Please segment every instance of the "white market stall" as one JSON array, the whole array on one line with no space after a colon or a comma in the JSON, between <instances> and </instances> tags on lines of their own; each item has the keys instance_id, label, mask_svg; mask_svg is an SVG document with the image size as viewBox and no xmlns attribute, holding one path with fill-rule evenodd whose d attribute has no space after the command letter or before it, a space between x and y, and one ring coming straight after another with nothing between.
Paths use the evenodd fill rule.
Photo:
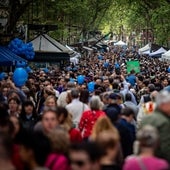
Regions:
<instances>
[{"instance_id":1,"label":"white market stall","mask_svg":"<svg viewBox=\"0 0 170 170\"><path fill-rule=\"evenodd\" d=\"M161 48L154 52L149 54L150 57L159 56L160 56L164 53L168 51L166 50L162 47Z\"/></svg>"},{"instance_id":2,"label":"white market stall","mask_svg":"<svg viewBox=\"0 0 170 170\"><path fill-rule=\"evenodd\" d=\"M140 54L144 54L143 53L151 50L151 46L152 45L148 44L138 50L139 55Z\"/></svg>"},{"instance_id":3,"label":"white market stall","mask_svg":"<svg viewBox=\"0 0 170 170\"><path fill-rule=\"evenodd\" d=\"M167 53L162 54L162 60L165 60L163 61L168 60L170 61L170 50L166 52Z\"/></svg>"},{"instance_id":4,"label":"white market stall","mask_svg":"<svg viewBox=\"0 0 170 170\"><path fill-rule=\"evenodd\" d=\"M128 45L126 43L120 40L121 41L119 41L113 44L116 46L123 46Z\"/></svg>"}]
</instances>

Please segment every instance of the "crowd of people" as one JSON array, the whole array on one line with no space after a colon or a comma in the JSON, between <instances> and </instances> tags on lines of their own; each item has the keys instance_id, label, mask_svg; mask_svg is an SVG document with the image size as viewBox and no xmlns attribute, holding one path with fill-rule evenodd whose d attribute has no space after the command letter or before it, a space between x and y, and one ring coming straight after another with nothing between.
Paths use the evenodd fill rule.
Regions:
<instances>
[{"instance_id":1,"label":"crowd of people","mask_svg":"<svg viewBox=\"0 0 170 170\"><path fill-rule=\"evenodd\" d=\"M126 49L109 45L108 52L92 53L89 57L85 56L80 58L77 64L71 63L62 69L51 67L47 73L41 70L36 68L30 73L27 81L23 87L16 87L12 79L12 72L8 73L0 82L0 170L105 170L168 170L170 161L170 75L168 70L169 64L158 59L139 55L136 48L130 47ZM138 60L140 63L140 72L136 73L133 69L127 74L126 62L131 60ZM94 82L94 90L88 90L88 82ZM84 81L80 83L76 78L80 75L84 75Z\"/></svg>"}]
</instances>

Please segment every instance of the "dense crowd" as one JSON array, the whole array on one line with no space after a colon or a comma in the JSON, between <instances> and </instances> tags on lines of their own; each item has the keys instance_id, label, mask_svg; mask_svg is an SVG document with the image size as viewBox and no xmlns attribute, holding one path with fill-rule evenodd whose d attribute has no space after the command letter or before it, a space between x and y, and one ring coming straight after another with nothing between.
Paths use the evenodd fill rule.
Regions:
<instances>
[{"instance_id":1,"label":"dense crowd","mask_svg":"<svg viewBox=\"0 0 170 170\"><path fill-rule=\"evenodd\" d=\"M134 47L125 48L109 46L108 52L92 53L88 56L82 56L77 63L71 63L63 68L50 67L48 73L36 68L30 73L27 81L23 87L16 87L12 79L12 72L8 73L0 82L0 170L88 170L168 170L170 161L170 83L169 64L161 61L157 58L151 58L147 56L140 56ZM126 62L131 60L138 60L140 63L140 72L136 73L133 69L127 74ZM89 91L88 82L94 82L94 89ZM79 75L83 75L85 79L81 83L77 80Z\"/></svg>"}]
</instances>

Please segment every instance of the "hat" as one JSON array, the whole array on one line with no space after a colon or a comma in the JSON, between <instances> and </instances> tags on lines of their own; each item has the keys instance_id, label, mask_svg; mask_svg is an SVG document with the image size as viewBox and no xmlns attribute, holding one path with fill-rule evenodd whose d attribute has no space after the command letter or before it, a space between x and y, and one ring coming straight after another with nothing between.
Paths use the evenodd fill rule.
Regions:
<instances>
[{"instance_id":1,"label":"hat","mask_svg":"<svg viewBox=\"0 0 170 170\"><path fill-rule=\"evenodd\" d=\"M111 93L109 96L110 99L114 100L121 99L121 96L119 94L115 93Z\"/></svg>"},{"instance_id":2,"label":"hat","mask_svg":"<svg viewBox=\"0 0 170 170\"><path fill-rule=\"evenodd\" d=\"M169 92L166 90L162 90L156 97L156 104L159 105L163 103L169 103L170 101L170 92Z\"/></svg>"}]
</instances>

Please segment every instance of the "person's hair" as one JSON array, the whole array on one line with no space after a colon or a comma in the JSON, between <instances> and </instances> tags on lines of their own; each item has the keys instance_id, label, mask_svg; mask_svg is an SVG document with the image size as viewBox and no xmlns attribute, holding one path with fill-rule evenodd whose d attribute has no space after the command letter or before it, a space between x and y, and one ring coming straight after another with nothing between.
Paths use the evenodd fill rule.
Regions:
<instances>
[{"instance_id":1,"label":"person's hair","mask_svg":"<svg viewBox=\"0 0 170 170\"><path fill-rule=\"evenodd\" d=\"M6 118L0 119L0 133L6 133L11 136L13 135L14 131L14 126L12 122L10 121L9 117L4 117Z\"/></svg>"},{"instance_id":2,"label":"person's hair","mask_svg":"<svg viewBox=\"0 0 170 170\"><path fill-rule=\"evenodd\" d=\"M119 136L118 131L111 122L109 118L106 116L102 116L104 117L99 117L93 127L92 132L90 139L92 140L96 140L97 136L102 132L107 130L112 131L112 133L117 135L118 136Z\"/></svg>"},{"instance_id":3,"label":"person's hair","mask_svg":"<svg viewBox=\"0 0 170 170\"><path fill-rule=\"evenodd\" d=\"M71 82L68 82L67 85L67 89L71 89L76 87L75 83Z\"/></svg>"},{"instance_id":4,"label":"person's hair","mask_svg":"<svg viewBox=\"0 0 170 170\"><path fill-rule=\"evenodd\" d=\"M45 106L47 106L49 101L49 100L53 99L56 104L57 102L56 97L53 95L51 95L47 97L45 101Z\"/></svg>"},{"instance_id":5,"label":"person's hair","mask_svg":"<svg viewBox=\"0 0 170 170\"><path fill-rule=\"evenodd\" d=\"M46 107L43 109L42 118L43 120L44 115L49 112L51 112L55 114L57 118L57 115L56 108L50 108Z\"/></svg>"},{"instance_id":6,"label":"person's hair","mask_svg":"<svg viewBox=\"0 0 170 170\"><path fill-rule=\"evenodd\" d=\"M139 143L139 147L147 147L155 149L158 145L159 139L159 135L157 129L150 125L147 125L143 127L137 132L137 140Z\"/></svg>"},{"instance_id":7,"label":"person's hair","mask_svg":"<svg viewBox=\"0 0 170 170\"><path fill-rule=\"evenodd\" d=\"M23 102L22 106L22 110L20 116L22 118L24 118L26 114L25 109L25 107L30 106L34 107L33 108L33 113L32 111L33 116L36 116L36 112L35 107L32 101L31 100L27 100Z\"/></svg>"},{"instance_id":8,"label":"person's hair","mask_svg":"<svg viewBox=\"0 0 170 170\"><path fill-rule=\"evenodd\" d=\"M20 105L20 101L17 97L13 97L8 100L8 105L11 101L15 101L18 105Z\"/></svg>"},{"instance_id":9,"label":"person's hair","mask_svg":"<svg viewBox=\"0 0 170 170\"><path fill-rule=\"evenodd\" d=\"M80 94L78 89L74 88L75 89L71 89L71 95L72 99L74 99L78 98Z\"/></svg>"},{"instance_id":10,"label":"person's hair","mask_svg":"<svg viewBox=\"0 0 170 170\"><path fill-rule=\"evenodd\" d=\"M10 136L7 134L1 132L0 135L0 159L6 159L4 160L11 159L12 153L12 151L13 145L11 136Z\"/></svg>"},{"instance_id":11,"label":"person's hair","mask_svg":"<svg viewBox=\"0 0 170 170\"><path fill-rule=\"evenodd\" d=\"M134 111L130 108L128 107L124 107L126 108L122 108L121 111L121 115L123 115L129 117L131 115L135 115Z\"/></svg>"},{"instance_id":12,"label":"person's hair","mask_svg":"<svg viewBox=\"0 0 170 170\"><path fill-rule=\"evenodd\" d=\"M83 151L83 152L87 153L88 156L90 161L93 162L99 161L103 154L100 148L97 144L96 142L84 142L80 143L76 143L75 145L75 143L70 146L70 152L79 152Z\"/></svg>"},{"instance_id":13,"label":"person's hair","mask_svg":"<svg viewBox=\"0 0 170 170\"><path fill-rule=\"evenodd\" d=\"M33 152L36 163L40 166L44 166L44 164L46 160L48 155L51 151L51 146L50 141L46 135L41 132L25 131L26 132L22 134L23 136L21 137L20 144L21 145L28 149L32 150Z\"/></svg>"},{"instance_id":14,"label":"person's hair","mask_svg":"<svg viewBox=\"0 0 170 170\"><path fill-rule=\"evenodd\" d=\"M81 90L80 95L80 101L86 104L88 103L89 97L89 93L87 89L83 89L85 90Z\"/></svg>"},{"instance_id":15,"label":"person's hair","mask_svg":"<svg viewBox=\"0 0 170 170\"><path fill-rule=\"evenodd\" d=\"M153 84L149 84L148 87L150 93L154 91L155 91L155 85Z\"/></svg>"},{"instance_id":16,"label":"person's hair","mask_svg":"<svg viewBox=\"0 0 170 170\"><path fill-rule=\"evenodd\" d=\"M99 146L104 152L104 154L107 154L107 149L115 149L113 148L118 147L119 142L119 138L118 135L114 134L112 130L107 130L100 132L97 137L96 140L96 142Z\"/></svg>"},{"instance_id":17,"label":"person's hair","mask_svg":"<svg viewBox=\"0 0 170 170\"><path fill-rule=\"evenodd\" d=\"M45 92L48 96L53 95L55 96L55 91L50 87L45 87L44 90L44 94Z\"/></svg>"},{"instance_id":18,"label":"person's hair","mask_svg":"<svg viewBox=\"0 0 170 170\"><path fill-rule=\"evenodd\" d=\"M125 96L125 101L131 101L132 99L132 97L130 93L127 93Z\"/></svg>"},{"instance_id":19,"label":"person's hair","mask_svg":"<svg viewBox=\"0 0 170 170\"><path fill-rule=\"evenodd\" d=\"M48 135L49 138L51 142L53 151L54 152L61 154L67 154L69 148L70 142L69 136L68 132L63 129L62 127L59 127L51 131L50 132Z\"/></svg>"},{"instance_id":20,"label":"person's hair","mask_svg":"<svg viewBox=\"0 0 170 170\"><path fill-rule=\"evenodd\" d=\"M100 110L100 109L102 105L102 104L101 100L99 96L92 96L92 98L90 100L90 106L91 110Z\"/></svg>"}]
</instances>

